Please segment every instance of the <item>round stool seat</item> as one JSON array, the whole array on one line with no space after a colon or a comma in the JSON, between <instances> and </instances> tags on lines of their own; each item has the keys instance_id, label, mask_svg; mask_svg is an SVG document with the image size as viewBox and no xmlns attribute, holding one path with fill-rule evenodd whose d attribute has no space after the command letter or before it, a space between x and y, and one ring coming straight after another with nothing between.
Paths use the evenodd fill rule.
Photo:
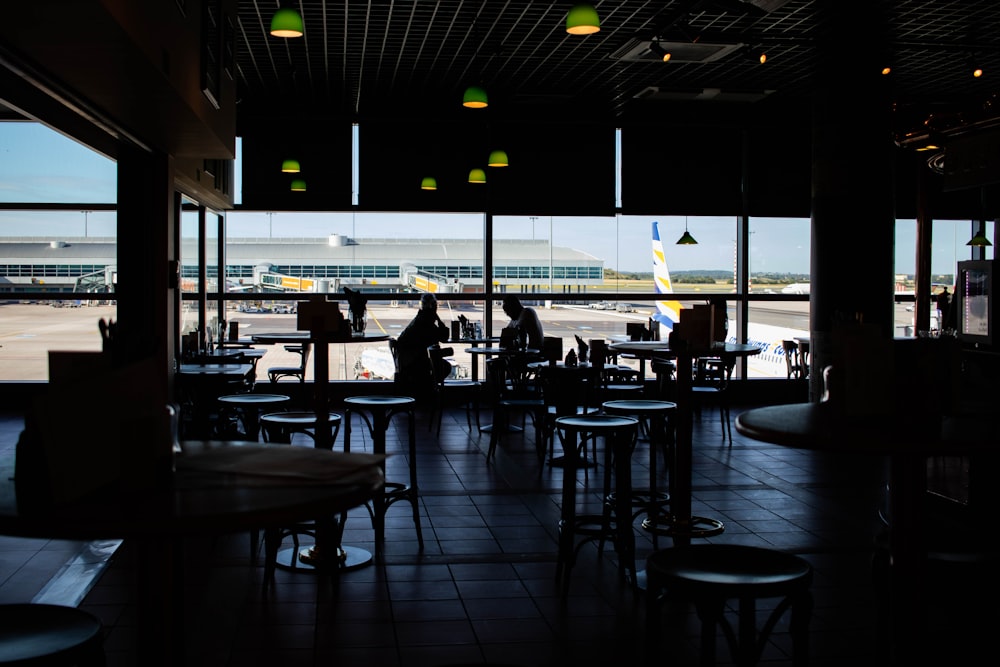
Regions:
<instances>
[{"instance_id":1,"label":"round stool seat","mask_svg":"<svg viewBox=\"0 0 1000 667\"><path fill-rule=\"evenodd\" d=\"M290 397L286 395L274 394L261 394L248 393L244 394L234 394L219 396L218 401L222 404L237 409L238 420L242 421L245 436L250 439L257 440L260 428L259 412L264 409L284 404L290 401Z\"/></svg>"},{"instance_id":2,"label":"round stool seat","mask_svg":"<svg viewBox=\"0 0 1000 667\"><path fill-rule=\"evenodd\" d=\"M399 407L411 405L416 403L416 399L412 397L402 396L380 395L374 395L370 396L360 396L348 397L344 399L344 404L359 407L377 407L381 408L399 406Z\"/></svg>"},{"instance_id":3,"label":"round stool seat","mask_svg":"<svg viewBox=\"0 0 1000 667\"><path fill-rule=\"evenodd\" d=\"M812 566L801 557L772 549L730 544L699 544L660 550L649 555L646 564L647 596L646 633L647 649L655 656L660 633L660 607L663 601L675 596L694 603L701 623L701 664L715 664L716 627L722 628L734 662L740 665L753 665L760 659L762 651L778 620L788 609L792 610L788 629L792 639L793 664L808 664L808 625L812 609L812 597L809 589L812 578ZM762 598L780 598L758 630L756 600ZM738 628L734 630L726 614L727 599L738 599Z\"/></svg>"},{"instance_id":4,"label":"round stool seat","mask_svg":"<svg viewBox=\"0 0 1000 667\"><path fill-rule=\"evenodd\" d=\"M261 416L261 422L267 424L304 428L315 426L317 420L317 416L315 412L295 411L290 412L270 413ZM329 424L340 423L343 417L338 413L330 412L328 416Z\"/></svg>"},{"instance_id":5,"label":"round stool seat","mask_svg":"<svg viewBox=\"0 0 1000 667\"><path fill-rule=\"evenodd\" d=\"M603 402L602 406L606 413L618 415L635 415L664 414L676 410L678 404L668 401L636 399L623 399Z\"/></svg>"},{"instance_id":6,"label":"round stool seat","mask_svg":"<svg viewBox=\"0 0 1000 667\"><path fill-rule=\"evenodd\" d=\"M44 604L2 604L0 608L0 664L4 664L87 665L103 664L104 658L103 647L102 624L96 617L85 611L72 607Z\"/></svg>"},{"instance_id":7,"label":"round stool seat","mask_svg":"<svg viewBox=\"0 0 1000 667\"><path fill-rule=\"evenodd\" d=\"M560 417L555 420L555 424L560 428L587 432L595 434L603 434L620 428L637 426L637 419L622 416L602 414L586 414Z\"/></svg>"},{"instance_id":8,"label":"round stool seat","mask_svg":"<svg viewBox=\"0 0 1000 667\"><path fill-rule=\"evenodd\" d=\"M218 400L224 403L245 406L266 406L285 403L289 401L290 397L286 395L272 394L249 394L236 394L220 396Z\"/></svg>"},{"instance_id":9,"label":"round stool seat","mask_svg":"<svg viewBox=\"0 0 1000 667\"><path fill-rule=\"evenodd\" d=\"M698 544L686 547L665 549L652 553L647 559L647 576L656 576L666 587L704 595L734 598L750 595L757 597L776 597L786 595L797 588L809 585L812 573L811 565L801 557L776 550L741 545L721 544Z\"/></svg>"}]
</instances>

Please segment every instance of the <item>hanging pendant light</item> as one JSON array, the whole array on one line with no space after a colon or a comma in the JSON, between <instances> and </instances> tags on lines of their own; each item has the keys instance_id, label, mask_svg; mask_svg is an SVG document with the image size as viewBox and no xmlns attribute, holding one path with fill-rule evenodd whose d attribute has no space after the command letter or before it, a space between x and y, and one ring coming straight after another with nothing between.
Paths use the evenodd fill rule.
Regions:
<instances>
[{"instance_id":1,"label":"hanging pendant light","mask_svg":"<svg viewBox=\"0 0 1000 667\"><path fill-rule=\"evenodd\" d=\"M600 21L596 10L592 5L586 4L578 4L571 9L567 15L566 24L566 31L571 34L578 35L584 35L596 33L600 30Z\"/></svg>"},{"instance_id":2,"label":"hanging pendant light","mask_svg":"<svg viewBox=\"0 0 1000 667\"><path fill-rule=\"evenodd\" d=\"M291 182L290 190L294 192L299 192L306 191L306 184L304 180L300 179L296 179Z\"/></svg>"},{"instance_id":3,"label":"hanging pendant light","mask_svg":"<svg viewBox=\"0 0 1000 667\"><path fill-rule=\"evenodd\" d=\"M993 245L986 236L984 230L980 230L967 242L966 246L979 247L989 247Z\"/></svg>"},{"instance_id":4,"label":"hanging pendant light","mask_svg":"<svg viewBox=\"0 0 1000 667\"><path fill-rule=\"evenodd\" d=\"M301 171L300 164L298 160L291 159L283 160L281 171L285 173L298 173Z\"/></svg>"},{"instance_id":5,"label":"hanging pendant light","mask_svg":"<svg viewBox=\"0 0 1000 667\"><path fill-rule=\"evenodd\" d=\"M495 150L490 153L488 164L489 167L505 167L509 166L508 156L506 152L502 150Z\"/></svg>"},{"instance_id":6,"label":"hanging pendant light","mask_svg":"<svg viewBox=\"0 0 1000 667\"><path fill-rule=\"evenodd\" d=\"M484 108L488 106L488 100L486 92L482 87L476 86L471 86L466 89L463 98L463 106L470 108Z\"/></svg>"},{"instance_id":7,"label":"hanging pendant light","mask_svg":"<svg viewBox=\"0 0 1000 667\"><path fill-rule=\"evenodd\" d=\"M682 236L678 240L675 244L682 245L694 245L698 243L694 238L689 232L687 226L687 217L685 217L685 230Z\"/></svg>"},{"instance_id":8,"label":"hanging pendant light","mask_svg":"<svg viewBox=\"0 0 1000 667\"><path fill-rule=\"evenodd\" d=\"M436 178L432 177L425 177L422 179L421 188L423 190L433 191L437 190L437 185Z\"/></svg>"},{"instance_id":9,"label":"hanging pendant light","mask_svg":"<svg viewBox=\"0 0 1000 667\"><path fill-rule=\"evenodd\" d=\"M470 172L468 182L476 184L486 184L486 175L484 170L479 168L473 168Z\"/></svg>"},{"instance_id":10,"label":"hanging pendant light","mask_svg":"<svg viewBox=\"0 0 1000 667\"><path fill-rule=\"evenodd\" d=\"M302 37L304 30L304 26L302 17L296 10L289 8L281 8L276 11L271 20L270 33L273 36L287 38Z\"/></svg>"}]
</instances>

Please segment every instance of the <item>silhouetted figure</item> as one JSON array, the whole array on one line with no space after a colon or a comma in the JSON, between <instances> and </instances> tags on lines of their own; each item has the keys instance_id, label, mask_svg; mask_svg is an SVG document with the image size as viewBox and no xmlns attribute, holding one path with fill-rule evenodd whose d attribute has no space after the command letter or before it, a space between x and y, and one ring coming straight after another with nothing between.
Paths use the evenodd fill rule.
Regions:
<instances>
[{"instance_id":1,"label":"silhouetted figure","mask_svg":"<svg viewBox=\"0 0 1000 667\"><path fill-rule=\"evenodd\" d=\"M397 339L398 371L397 380L408 394L419 400L429 397L433 382L430 373L430 362L427 347L449 340L449 329L440 319L437 314L437 300L433 294L427 293L421 297L420 308L414 318L401 333ZM439 380L444 379L451 372L451 365L442 359L435 375Z\"/></svg>"}]
</instances>

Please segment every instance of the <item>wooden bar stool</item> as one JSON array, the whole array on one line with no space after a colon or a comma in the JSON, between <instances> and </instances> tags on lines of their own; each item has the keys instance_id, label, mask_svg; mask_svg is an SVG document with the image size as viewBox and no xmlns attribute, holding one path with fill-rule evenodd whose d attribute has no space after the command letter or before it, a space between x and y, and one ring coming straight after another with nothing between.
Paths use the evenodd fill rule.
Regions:
<instances>
[{"instance_id":1,"label":"wooden bar stool","mask_svg":"<svg viewBox=\"0 0 1000 667\"><path fill-rule=\"evenodd\" d=\"M101 621L92 614L74 607L45 604L0 604L0 664L96 667L105 665L104 640Z\"/></svg>"},{"instance_id":2,"label":"wooden bar stool","mask_svg":"<svg viewBox=\"0 0 1000 667\"><path fill-rule=\"evenodd\" d=\"M686 600L694 604L701 623L701 664L706 666L715 664L717 626L722 628L735 664L746 667L756 664L778 620L787 610L791 609L790 630L793 646L793 665L808 665L808 626L813 604L810 589L813 571L811 565L801 557L776 550L733 544L698 544L655 551L647 558L646 637L647 656L657 656L660 627L660 609L666 598ZM766 598L781 598L758 632L756 625L756 600ZM726 600L738 599L738 626L735 631L725 614Z\"/></svg>"},{"instance_id":3,"label":"wooden bar stool","mask_svg":"<svg viewBox=\"0 0 1000 667\"><path fill-rule=\"evenodd\" d=\"M415 398L402 396L372 395L348 397L344 399L345 408L344 421L345 441L344 450L350 452L353 413L357 413L366 424L372 437L374 454L386 454L386 432L391 419L398 414L405 414L408 422L408 458L409 482L384 482L383 494L376 494L369 508L375 532L375 559L379 561L383 559L385 514L396 501L408 501L411 505L414 524L421 552L424 548L419 514L415 430ZM382 467L384 473L385 465L383 460Z\"/></svg>"},{"instance_id":4,"label":"wooden bar stool","mask_svg":"<svg viewBox=\"0 0 1000 667\"><path fill-rule=\"evenodd\" d=\"M636 399L607 401L602 404L602 409L607 414L631 416L648 425L646 430L649 435L649 482L646 488L632 488L632 505L638 509L633 518L644 512L646 516L642 523L643 528L652 533L654 548L658 546L658 532L656 528L659 516L666 513L666 507L669 503L670 493L659 488L657 468L657 447L662 448L664 461L670 461L673 436L670 419L677 411L677 404L669 401Z\"/></svg>"},{"instance_id":5,"label":"wooden bar stool","mask_svg":"<svg viewBox=\"0 0 1000 667\"><path fill-rule=\"evenodd\" d=\"M290 396L277 394L248 394L234 394L221 396L217 399L223 406L232 408L236 411L237 417L243 426L243 432L246 438L256 442L260 436L260 415L262 411L273 409L277 406L287 404L290 400Z\"/></svg>"},{"instance_id":6,"label":"wooden bar stool","mask_svg":"<svg viewBox=\"0 0 1000 667\"><path fill-rule=\"evenodd\" d=\"M293 433L302 433L312 438L315 444L315 430L318 421L316 413L303 411L290 411L264 414L260 419L264 441L269 443L290 444ZM326 441L332 444L336 439L342 422L342 415L335 412L329 412L327 421L329 428L329 437Z\"/></svg>"},{"instance_id":7,"label":"wooden bar stool","mask_svg":"<svg viewBox=\"0 0 1000 667\"><path fill-rule=\"evenodd\" d=\"M269 529L265 531L265 555L263 587L264 592L274 577L275 568L280 567L287 570L300 570L315 571L314 566L299 559L300 552L309 545L299 544L303 536L311 538L314 544L316 537L316 521L303 521L287 527ZM293 433L303 433L316 441L315 430L319 421L316 412L272 412L261 416L260 421L265 442L277 444L290 444ZM329 436L325 441L331 445L335 442L342 423L342 415L331 411L327 416ZM345 553L340 563L341 569L350 569L352 554ZM253 555L257 550L257 531L252 531L251 536L251 546ZM286 538L291 538L292 546L282 550L281 545Z\"/></svg>"},{"instance_id":8,"label":"wooden bar stool","mask_svg":"<svg viewBox=\"0 0 1000 667\"><path fill-rule=\"evenodd\" d=\"M618 557L619 572L632 586L636 586L635 567L635 541L632 527L631 470L630 456L638 431L638 420L633 417L601 414L583 414L559 417L554 421L554 430L559 436L564 450L563 467L563 481L556 576L557 584L564 595L568 591L569 576L580 548L589 541L599 540L602 545L605 540L613 541ZM581 467L580 438L605 438L605 480L601 514L578 514L576 507L576 471ZM610 486L613 466L614 507L609 506L607 490ZM577 543L577 536L584 538Z\"/></svg>"}]
</instances>

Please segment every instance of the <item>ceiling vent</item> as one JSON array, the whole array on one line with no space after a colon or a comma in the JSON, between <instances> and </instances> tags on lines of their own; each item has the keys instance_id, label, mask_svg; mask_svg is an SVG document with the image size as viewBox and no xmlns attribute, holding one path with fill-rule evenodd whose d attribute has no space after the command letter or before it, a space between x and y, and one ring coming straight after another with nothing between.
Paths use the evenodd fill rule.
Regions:
<instances>
[{"instance_id":1,"label":"ceiling vent","mask_svg":"<svg viewBox=\"0 0 1000 667\"><path fill-rule=\"evenodd\" d=\"M715 61L743 47L744 43L713 43L682 41L659 41L658 43L663 49L671 54L670 63L706 63ZM662 57L655 54L650 50L651 40L631 39L621 48L610 55L612 59L630 62L662 62Z\"/></svg>"},{"instance_id":2,"label":"ceiling vent","mask_svg":"<svg viewBox=\"0 0 1000 667\"><path fill-rule=\"evenodd\" d=\"M663 89L653 86L648 86L634 95L634 99L661 101L704 101L742 103L750 103L760 101L773 92L772 90L758 90L754 91L740 90L725 90L718 88L672 89Z\"/></svg>"}]
</instances>

